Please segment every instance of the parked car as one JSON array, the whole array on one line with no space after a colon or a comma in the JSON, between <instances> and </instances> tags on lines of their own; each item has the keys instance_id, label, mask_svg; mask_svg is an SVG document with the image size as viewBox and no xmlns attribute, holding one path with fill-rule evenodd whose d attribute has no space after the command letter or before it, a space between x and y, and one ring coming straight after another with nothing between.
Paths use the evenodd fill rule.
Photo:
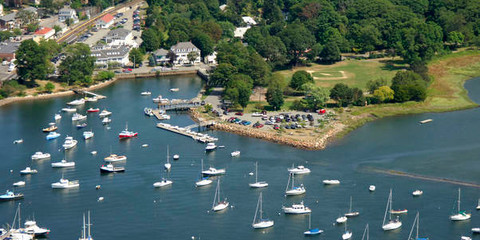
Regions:
<instances>
[{"instance_id":1,"label":"parked car","mask_svg":"<svg viewBox=\"0 0 480 240\"><path fill-rule=\"evenodd\" d=\"M235 115L242 116L244 115L243 112L236 112Z\"/></svg>"}]
</instances>

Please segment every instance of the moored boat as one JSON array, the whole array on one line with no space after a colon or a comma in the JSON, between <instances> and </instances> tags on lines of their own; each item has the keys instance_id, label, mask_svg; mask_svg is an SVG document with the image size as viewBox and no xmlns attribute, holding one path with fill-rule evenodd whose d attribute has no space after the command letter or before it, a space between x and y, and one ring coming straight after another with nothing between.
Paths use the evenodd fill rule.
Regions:
<instances>
[{"instance_id":1,"label":"moored boat","mask_svg":"<svg viewBox=\"0 0 480 240\"><path fill-rule=\"evenodd\" d=\"M110 173L121 172L125 172L125 168L123 167L117 167L110 163L103 165L100 167L100 172L105 173Z\"/></svg>"},{"instance_id":2,"label":"moored boat","mask_svg":"<svg viewBox=\"0 0 480 240\"><path fill-rule=\"evenodd\" d=\"M240 153L240 151L235 151L231 153L232 158L233 157L237 157L240 156L241 151Z\"/></svg>"},{"instance_id":3,"label":"moored boat","mask_svg":"<svg viewBox=\"0 0 480 240\"><path fill-rule=\"evenodd\" d=\"M201 177L200 180L196 181L195 185L196 187L200 187L208 185L212 183L212 179L211 181L208 177ZM201 161L201 176L203 176L203 158Z\"/></svg>"},{"instance_id":4,"label":"moored boat","mask_svg":"<svg viewBox=\"0 0 480 240\"><path fill-rule=\"evenodd\" d=\"M376 190L376 186L374 185L370 185L369 187L369 191L372 192L374 192Z\"/></svg>"},{"instance_id":5,"label":"moored boat","mask_svg":"<svg viewBox=\"0 0 480 240\"><path fill-rule=\"evenodd\" d=\"M5 194L1 195L0 196L0 201L6 201L22 199L25 196L21 193L14 193L13 191L7 190Z\"/></svg>"},{"instance_id":6,"label":"moored boat","mask_svg":"<svg viewBox=\"0 0 480 240\"><path fill-rule=\"evenodd\" d=\"M25 181L20 181L13 183L13 185L14 187L18 187L25 186L26 182L25 184Z\"/></svg>"},{"instance_id":7,"label":"moored boat","mask_svg":"<svg viewBox=\"0 0 480 240\"><path fill-rule=\"evenodd\" d=\"M467 220L471 218L471 214L461 210L460 206L461 202L461 190L459 187L458 192L457 209L457 213L453 214L450 216L450 220L455 221L462 221Z\"/></svg>"},{"instance_id":8,"label":"moored boat","mask_svg":"<svg viewBox=\"0 0 480 240\"><path fill-rule=\"evenodd\" d=\"M211 142L210 142L208 143L207 144L207 145L205 149L207 152L210 151L212 151L216 149L217 147L215 143Z\"/></svg>"},{"instance_id":9,"label":"moored boat","mask_svg":"<svg viewBox=\"0 0 480 240\"><path fill-rule=\"evenodd\" d=\"M171 87L170 92L178 92L179 90L179 88L172 88Z\"/></svg>"},{"instance_id":10,"label":"moored boat","mask_svg":"<svg viewBox=\"0 0 480 240\"><path fill-rule=\"evenodd\" d=\"M258 178L258 162L256 162L255 165L255 181L254 183L250 183L249 186L252 188L260 188L267 187L268 185L268 183L264 181L260 181L259 183Z\"/></svg>"},{"instance_id":11,"label":"moored boat","mask_svg":"<svg viewBox=\"0 0 480 240\"><path fill-rule=\"evenodd\" d=\"M133 132L128 130L128 125L127 123L125 130L123 130L123 131L119 133L119 138L121 139L130 138L138 136L138 133L137 132Z\"/></svg>"},{"instance_id":12,"label":"moored boat","mask_svg":"<svg viewBox=\"0 0 480 240\"><path fill-rule=\"evenodd\" d=\"M43 128L42 131L45 132L52 132L57 130L59 128L55 125L52 125L46 128Z\"/></svg>"},{"instance_id":13,"label":"moored boat","mask_svg":"<svg viewBox=\"0 0 480 240\"><path fill-rule=\"evenodd\" d=\"M104 124L105 125L110 123L112 120L110 118L106 117L104 119L103 117L102 124Z\"/></svg>"},{"instance_id":14,"label":"moored boat","mask_svg":"<svg viewBox=\"0 0 480 240\"><path fill-rule=\"evenodd\" d=\"M51 166L54 168L60 168L73 167L75 166L75 162L68 162L68 161L64 159L59 162L55 162L51 163Z\"/></svg>"},{"instance_id":15,"label":"moored boat","mask_svg":"<svg viewBox=\"0 0 480 240\"><path fill-rule=\"evenodd\" d=\"M352 208L353 203L352 205L353 199L351 195L350 198L350 203L349 212L345 213L344 216L349 217L355 217L359 215L360 213L357 211L353 211Z\"/></svg>"},{"instance_id":16,"label":"moored boat","mask_svg":"<svg viewBox=\"0 0 480 240\"><path fill-rule=\"evenodd\" d=\"M304 214L311 213L311 209L305 206L303 201L298 204L291 204L293 205L289 207L283 206L282 209L283 210L285 214Z\"/></svg>"},{"instance_id":17,"label":"moored boat","mask_svg":"<svg viewBox=\"0 0 480 240\"><path fill-rule=\"evenodd\" d=\"M99 115L100 118L103 118L111 115L113 113L108 111L108 110L105 109L101 111Z\"/></svg>"},{"instance_id":18,"label":"moored boat","mask_svg":"<svg viewBox=\"0 0 480 240\"><path fill-rule=\"evenodd\" d=\"M123 161L127 160L127 157L122 155L112 154L111 154L103 159L105 160L103 161L110 162L114 162Z\"/></svg>"},{"instance_id":19,"label":"moored boat","mask_svg":"<svg viewBox=\"0 0 480 240\"><path fill-rule=\"evenodd\" d=\"M69 136L68 135L65 139L65 141L63 145L62 145L65 150L71 149L72 148L76 146L78 142L78 141L73 139L73 137Z\"/></svg>"},{"instance_id":20,"label":"moored boat","mask_svg":"<svg viewBox=\"0 0 480 240\"><path fill-rule=\"evenodd\" d=\"M34 152L36 153L32 155L31 158L33 160L41 160L50 158L52 156L48 153L38 152Z\"/></svg>"},{"instance_id":21,"label":"moored boat","mask_svg":"<svg viewBox=\"0 0 480 240\"><path fill-rule=\"evenodd\" d=\"M295 184L294 179L295 174L291 173L290 172L285 193L288 196L292 196L301 195L306 193L306 190L302 183L299 187L296 187ZM292 183L291 185L291 188L289 190L290 183L290 179Z\"/></svg>"},{"instance_id":22,"label":"moored boat","mask_svg":"<svg viewBox=\"0 0 480 240\"><path fill-rule=\"evenodd\" d=\"M399 220L398 215L396 219L392 219L392 197L393 199L392 193L392 189L390 189L389 198L388 196L387 204L383 221L382 225L382 229L385 231L388 231L397 229L401 227L402 226L402 222ZM386 221L387 219L387 214L388 216L388 222Z\"/></svg>"},{"instance_id":23,"label":"moored boat","mask_svg":"<svg viewBox=\"0 0 480 240\"><path fill-rule=\"evenodd\" d=\"M63 117L59 114L55 114L54 116L54 120L57 121L61 119Z\"/></svg>"},{"instance_id":24,"label":"moored boat","mask_svg":"<svg viewBox=\"0 0 480 240\"><path fill-rule=\"evenodd\" d=\"M293 164L292 167L293 168L289 168L287 169L289 173L295 174L297 175L306 174L310 173L310 169L307 168L301 165L300 165L296 167L295 168Z\"/></svg>"},{"instance_id":25,"label":"moored boat","mask_svg":"<svg viewBox=\"0 0 480 240\"><path fill-rule=\"evenodd\" d=\"M67 105L76 106L82 105L85 104L85 99L76 99L78 100L74 100L72 101L67 103Z\"/></svg>"},{"instance_id":26,"label":"moored boat","mask_svg":"<svg viewBox=\"0 0 480 240\"><path fill-rule=\"evenodd\" d=\"M63 175L62 178L57 182L51 184L51 187L54 189L63 189L78 188L79 186L80 185L78 180L75 180L71 181L67 179L63 178Z\"/></svg>"},{"instance_id":27,"label":"moored boat","mask_svg":"<svg viewBox=\"0 0 480 240\"><path fill-rule=\"evenodd\" d=\"M82 115L77 113L74 113L72 117L72 121L77 121L84 120L88 117L86 115Z\"/></svg>"},{"instance_id":28,"label":"moored boat","mask_svg":"<svg viewBox=\"0 0 480 240\"><path fill-rule=\"evenodd\" d=\"M308 230L304 232L304 235L308 236L313 235L317 235L323 233L323 230L321 230L318 228L312 228L311 225L311 214L309 214L309 225Z\"/></svg>"},{"instance_id":29,"label":"moored boat","mask_svg":"<svg viewBox=\"0 0 480 240\"><path fill-rule=\"evenodd\" d=\"M87 126L87 123L83 123L81 124L77 124L76 126L78 129L83 128Z\"/></svg>"},{"instance_id":30,"label":"moored boat","mask_svg":"<svg viewBox=\"0 0 480 240\"><path fill-rule=\"evenodd\" d=\"M153 110L150 108L144 108L144 114L148 116L154 116Z\"/></svg>"},{"instance_id":31,"label":"moored boat","mask_svg":"<svg viewBox=\"0 0 480 240\"><path fill-rule=\"evenodd\" d=\"M23 143L23 139L16 139L18 140L14 140L13 143L15 144L19 144Z\"/></svg>"},{"instance_id":32,"label":"moored boat","mask_svg":"<svg viewBox=\"0 0 480 240\"><path fill-rule=\"evenodd\" d=\"M152 185L157 188L162 187L163 187L167 186L172 185L173 181L169 180L165 178L162 178L162 180L158 182L156 182Z\"/></svg>"},{"instance_id":33,"label":"moored boat","mask_svg":"<svg viewBox=\"0 0 480 240\"><path fill-rule=\"evenodd\" d=\"M76 108L72 108L69 107L65 108L60 109L64 112L75 112L78 110Z\"/></svg>"},{"instance_id":34,"label":"moored boat","mask_svg":"<svg viewBox=\"0 0 480 240\"><path fill-rule=\"evenodd\" d=\"M87 111L87 113L93 113L98 112L101 110L98 108L89 108Z\"/></svg>"},{"instance_id":35,"label":"moored boat","mask_svg":"<svg viewBox=\"0 0 480 240\"><path fill-rule=\"evenodd\" d=\"M57 138L61 136L61 134L56 132L51 132L46 136L46 140L52 140Z\"/></svg>"},{"instance_id":36,"label":"moored boat","mask_svg":"<svg viewBox=\"0 0 480 240\"><path fill-rule=\"evenodd\" d=\"M149 91L143 91L145 92L141 92L142 97L143 96L147 96L151 95L151 92Z\"/></svg>"},{"instance_id":37,"label":"moored boat","mask_svg":"<svg viewBox=\"0 0 480 240\"><path fill-rule=\"evenodd\" d=\"M229 203L226 198L222 201L220 195L220 179L218 179L217 182L217 187L215 193L214 201L213 202L212 209L214 212L218 212L226 209L229 205Z\"/></svg>"},{"instance_id":38,"label":"moored boat","mask_svg":"<svg viewBox=\"0 0 480 240\"><path fill-rule=\"evenodd\" d=\"M31 169L30 167L26 167L26 168L20 171L20 174L22 175L35 174L39 172L35 169Z\"/></svg>"},{"instance_id":39,"label":"moored boat","mask_svg":"<svg viewBox=\"0 0 480 240\"><path fill-rule=\"evenodd\" d=\"M252 223L252 227L255 229L262 229L271 227L274 225L274 221L267 218L263 218L263 201L262 192L260 192L259 198L257 203L257 207L256 209L254 218ZM257 217L257 212L258 214L258 220Z\"/></svg>"},{"instance_id":40,"label":"moored boat","mask_svg":"<svg viewBox=\"0 0 480 240\"><path fill-rule=\"evenodd\" d=\"M226 173L226 170L224 169L218 169L211 167L209 169L202 171L203 176L204 175L213 176L218 175L222 175Z\"/></svg>"},{"instance_id":41,"label":"moored boat","mask_svg":"<svg viewBox=\"0 0 480 240\"><path fill-rule=\"evenodd\" d=\"M86 225L85 220L85 214L83 214L83 228L81 238L80 236L79 240L93 240L93 238L91 236L91 226L92 224L90 222L90 211L88 211L88 222Z\"/></svg>"},{"instance_id":42,"label":"moored boat","mask_svg":"<svg viewBox=\"0 0 480 240\"><path fill-rule=\"evenodd\" d=\"M324 185L339 185L340 183L340 181L338 180L323 180Z\"/></svg>"},{"instance_id":43,"label":"moored boat","mask_svg":"<svg viewBox=\"0 0 480 240\"><path fill-rule=\"evenodd\" d=\"M423 192L422 190L414 190L416 191L412 192L412 195L415 196L420 196L424 193Z\"/></svg>"},{"instance_id":44,"label":"moored boat","mask_svg":"<svg viewBox=\"0 0 480 240\"><path fill-rule=\"evenodd\" d=\"M94 132L92 131L85 131L84 133L83 131L83 136L85 140L87 140L93 137L94 136Z\"/></svg>"}]
</instances>

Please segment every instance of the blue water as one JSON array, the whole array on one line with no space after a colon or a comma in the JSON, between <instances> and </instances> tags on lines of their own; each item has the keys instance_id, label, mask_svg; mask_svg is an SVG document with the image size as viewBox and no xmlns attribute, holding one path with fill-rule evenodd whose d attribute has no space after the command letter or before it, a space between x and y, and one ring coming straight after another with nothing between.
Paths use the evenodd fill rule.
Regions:
<instances>
[{"instance_id":1,"label":"blue water","mask_svg":"<svg viewBox=\"0 0 480 240\"><path fill-rule=\"evenodd\" d=\"M371 239L407 239L417 209L420 213L420 233L432 239L459 239L461 235L469 235L471 227L480 227L480 215L475 210L480 193L476 188L462 187L462 209L472 212L472 220L455 224L448 219L457 196L457 185L368 172L365 167L397 170L424 175L480 183L479 169L480 143L480 112L478 108L455 112L415 115L387 118L369 123L336 142L323 151L307 151L222 132L207 132L219 138L218 144L227 146L210 154L205 154L203 145L188 138L156 128L154 119L144 116L143 107L154 107L151 98L159 94L169 98L193 98L202 87L202 82L197 76L118 81L107 88L96 91L109 97L81 108L81 113L92 106L113 111L111 129L102 125L97 114L89 114L86 129L77 130L71 122L71 114L63 113L58 129L62 136L56 140L46 141L41 129L53 121L53 115L76 96L38 101L17 103L0 108L0 147L0 191L12 189L11 184L22 179L27 185L16 190L25 194L24 200L0 203L0 224L12 223L17 203L22 203L22 219L34 215L39 225L51 228L50 239L74 239L79 237L82 224L82 213L90 209L93 223L92 230L94 239L190 239L194 236L198 239L304 239L303 232L308 228L308 216L287 216L280 214L282 206L303 200L312 210L312 226L325 230L320 239L340 239L345 227L332 224L336 218L348 210L349 197L353 196L355 210L360 211L360 216L349 220L348 226L353 232L353 239L360 239L365 225L369 222ZM227 169L227 174L222 177L222 195L228 198L232 207L222 213L210 213L216 185L195 189L194 184L199 175L201 158L207 166ZM307 195L300 197L283 197L288 178L287 169L292 163L303 164L312 170L311 174L295 179L307 187ZM382 232L381 227L389 188L393 188L393 206L397 209L409 208L409 213L401 217L403 225L400 231ZM110 152L127 155L126 173L101 175L98 168ZM251 228L259 191L263 192L265 214L275 221L275 226L267 230L255 230ZM65 153L59 149L67 134L80 141L77 147L66 154L67 160L77 162L74 169L52 169L50 164L63 158ZM170 188L154 189L152 184L166 174L163 170L167 144L171 154L180 154L180 160L172 162L171 178L174 182ZM79 180L81 187L76 190L52 190L50 184L57 181L62 175L71 180ZM255 177L248 175L259 161L259 178L270 183L269 188L253 190L247 186ZM472 99L480 103L480 82L478 78L465 83ZM172 113L172 119L167 122L182 126L191 125L192 121L185 113ZM138 138L122 141L118 141L118 134L128 122L129 129L139 132ZM36 150L52 153L51 160L31 162L30 157ZM38 169L39 173L31 176L20 176L18 171L28 166ZM326 187L320 182L324 179L339 179L342 183L338 186ZM82 139L82 132L91 129L95 132L95 137L87 142ZM414 199L410 192L421 188L425 194ZM230 151L241 150L240 158L230 158ZM146 90L152 91L152 97L142 97L139 93ZM435 119L432 123L420 125L418 121L429 118ZM371 194L367 187L372 184L377 185L377 191ZM23 138L25 143L16 145L12 144L13 140ZM167 90L176 87L180 88L180 92L172 93ZM96 202L99 196L106 198L103 202ZM94 150L99 151L95 157L89 153ZM149 144L148 149L140 146L145 143ZM103 187L99 190L95 189L96 184Z\"/></svg>"}]
</instances>

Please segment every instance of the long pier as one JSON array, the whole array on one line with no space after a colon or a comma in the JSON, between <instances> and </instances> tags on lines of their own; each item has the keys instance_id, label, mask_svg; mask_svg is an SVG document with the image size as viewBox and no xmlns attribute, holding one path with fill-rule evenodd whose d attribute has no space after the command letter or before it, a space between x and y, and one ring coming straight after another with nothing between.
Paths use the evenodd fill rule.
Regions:
<instances>
[{"instance_id":1,"label":"long pier","mask_svg":"<svg viewBox=\"0 0 480 240\"><path fill-rule=\"evenodd\" d=\"M73 90L73 92L75 92L77 94L81 94L90 95L96 97L98 99L103 99L107 98L106 96L102 95L87 91L83 90Z\"/></svg>"},{"instance_id":2,"label":"long pier","mask_svg":"<svg viewBox=\"0 0 480 240\"><path fill-rule=\"evenodd\" d=\"M176 133L182 135L186 136L203 143L214 142L218 140L218 139L208 135L192 131L189 129L177 126L173 126L169 124L163 123L158 123L157 126L159 128ZM213 122L209 124L216 124Z\"/></svg>"}]
</instances>

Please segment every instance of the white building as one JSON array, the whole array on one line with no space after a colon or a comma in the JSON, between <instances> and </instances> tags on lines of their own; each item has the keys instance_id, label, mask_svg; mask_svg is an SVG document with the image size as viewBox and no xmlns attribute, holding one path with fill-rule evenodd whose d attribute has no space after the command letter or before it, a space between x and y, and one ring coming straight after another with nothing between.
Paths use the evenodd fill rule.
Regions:
<instances>
[{"instance_id":1,"label":"white building","mask_svg":"<svg viewBox=\"0 0 480 240\"><path fill-rule=\"evenodd\" d=\"M242 16L242 20L249 26L253 26L258 24L257 23L252 17L248 16L244 16L243 18Z\"/></svg>"},{"instance_id":2,"label":"white building","mask_svg":"<svg viewBox=\"0 0 480 240\"><path fill-rule=\"evenodd\" d=\"M213 53L204 57L204 62L205 64L216 65L217 63L216 59L217 57L217 53L215 50Z\"/></svg>"},{"instance_id":3,"label":"white building","mask_svg":"<svg viewBox=\"0 0 480 240\"><path fill-rule=\"evenodd\" d=\"M74 24L78 22L79 20L74 9L68 8L63 8L59 10L58 18L59 22L64 22L68 20L69 19L73 19L73 22Z\"/></svg>"},{"instance_id":4,"label":"white building","mask_svg":"<svg viewBox=\"0 0 480 240\"><path fill-rule=\"evenodd\" d=\"M91 51L91 56L96 57L96 61L95 64L98 65L107 65L111 62L117 62L121 64L123 66L127 65L129 62L129 52L130 48L128 46L122 45L124 46L118 46L110 48L104 48L97 46L93 49Z\"/></svg>"},{"instance_id":5,"label":"white building","mask_svg":"<svg viewBox=\"0 0 480 240\"><path fill-rule=\"evenodd\" d=\"M237 27L234 31L234 37L238 38L243 39L243 37L247 30L251 28L252 27L249 26L245 27Z\"/></svg>"},{"instance_id":6,"label":"white building","mask_svg":"<svg viewBox=\"0 0 480 240\"><path fill-rule=\"evenodd\" d=\"M45 27L38 29L34 34L34 40L38 42L42 39L49 39L53 37L55 33L55 30L51 28Z\"/></svg>"},{"instance_id":7,"label":"white building","mask_svg":"<svg viewBox=\"0 0 480 240\"><path fill-rule=\"evenodd\" d=\"M108 32L108 34L104 37L104 41L110 46L127 45L131 46L132 47L137 47L137 43L138 42L134 41L132 31L127 30L123 28L118 28Z\"/></svg>"},{"instance_id":8,"label":"white building","mask_svg":"<svg viewBox=\"0 0 480 240\"><path fill-rule=\"evenodd\" d=\"M196 52L198 57L195 59L194 64L196 63L200 63L201 61L201 51L194 45L190 42L180 42L173 46L172 46L170 50L176 54L176 58L174 64L179 65L189 64L191 63L188 59L187 55L191 52Z\"/></svg>"},{"instance_id":9,"label":"white building","mask_svg":"<svg viewBox=\"0 0 480 240\"><path fill-rule=\"evenodd\" d=\"M96 27L99 28L108 28L113 25L114 21L114 17L110 14L106 14L96 22Z\"/></svg>"}]
</instances>

